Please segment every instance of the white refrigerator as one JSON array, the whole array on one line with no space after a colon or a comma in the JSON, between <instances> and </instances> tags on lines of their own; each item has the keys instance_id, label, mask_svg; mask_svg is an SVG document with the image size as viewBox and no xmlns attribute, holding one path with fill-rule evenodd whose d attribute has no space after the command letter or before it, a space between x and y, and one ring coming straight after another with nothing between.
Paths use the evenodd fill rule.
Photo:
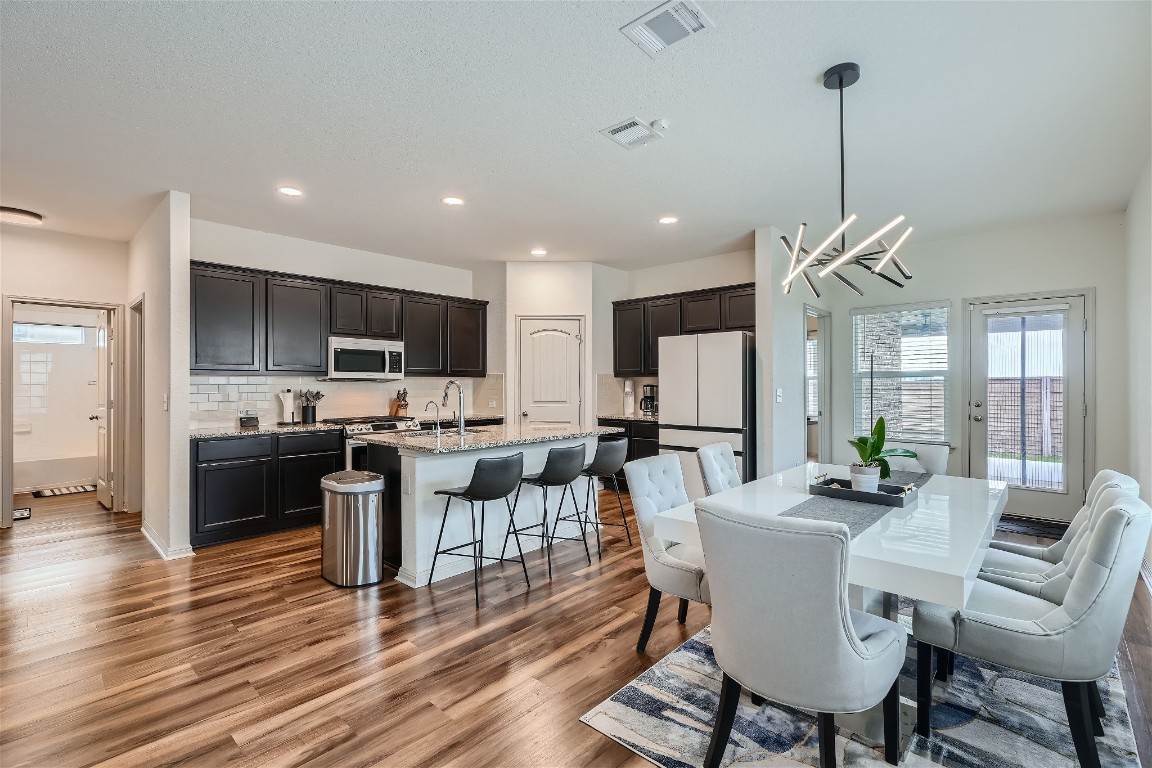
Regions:
<instances>
[{"instance_id":1,"label":"white refrigerator","mask_svg":"<svg viewBox=\"0 0 1152 768\"><path fill-rule=\"evenodd\" d=\"M659 338L659 448L661 453L674 453L679 456L684 471L686 490L691 501L704 496L705 492L695 452L699 447L716 442L729 442L733 448L742 477L747 481L755 478L756 463L754 349L753 334L739 331Z\"/></svg>"}]
</instances>

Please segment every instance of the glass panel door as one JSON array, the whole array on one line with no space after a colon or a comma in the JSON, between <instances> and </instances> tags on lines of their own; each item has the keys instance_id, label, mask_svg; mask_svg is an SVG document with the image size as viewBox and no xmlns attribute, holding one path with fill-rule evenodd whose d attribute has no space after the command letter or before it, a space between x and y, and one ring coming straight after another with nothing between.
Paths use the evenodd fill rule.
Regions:
<instances>
[{"instance_id":1,"label":"glass panel door","mask_svg":"<svg viewBox=\"0 0 1152 768\"><path fill-rule=\"evenodd\" d=\"M1061 520L1071 519L1082 502L1084 470L1084 330L1082 297L1061 300L1005 302L972 307L972 372L969 428L970 474L1008 483L1014 490L1009 495L1010 514Z\"/></svg>"}]
</instances>

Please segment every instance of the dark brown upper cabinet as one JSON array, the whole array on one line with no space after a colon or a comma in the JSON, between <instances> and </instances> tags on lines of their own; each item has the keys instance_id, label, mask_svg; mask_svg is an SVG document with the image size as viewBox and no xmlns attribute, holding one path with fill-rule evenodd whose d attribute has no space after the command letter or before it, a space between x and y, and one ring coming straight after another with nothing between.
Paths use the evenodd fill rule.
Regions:
<instances>
[{"instance_id":1,"label":"dark brown upper cabinet","mask_svg":"<svg viewBox=\"0 0 1152 768\"><path fill-rule=\"evenodd\" d=\"M712 293L681 298L681 333L688 334L715 331L721 330L721 303L719 294Z\"/></svg>"},{"instance_id":2,"label":"dark brown upper cabinet","mask_svg":"<svg viewBox=\"0 0 1152 768\"><path fill-rule=\"evenodd\" d=\"M402 300L400 294L337 286L330 288L330 303L331 315L330 330L333 335L364 336L397 340L402 339Z\"/></svg>"},{"instance_id":3,"label":"dark brown upper cabinet","mask_svg":"<svg viewBox=\"0 0 1152 768\"><path fill-rule=\"evenodd\" d=\"M191 360L190 367L192 371L260 371L262 362L261 355L263 335L264 277L260 276L219 270L194 268L191 272L190 283L191 326L190 331Z\"/></svg>"},{"instance_id":4,"label":"dark brown upper cabinet","mask_svg":"<svg viewBox=\"0 0 1152 768\"><path fill-rule=\"evenodd\" d=\"M723 329L728 330L754 330L756 313L755 289L750 287L726 291L721 294Z\"/></svg>"},{"instance_id":5,"label":"dark brown upper cabinet","mask_svg":"<svg viewBox=\"0 0 1152 768\"><path fill-rule=\"evenodd\" d=\"M363 335L367 333L366 319L367 315L367 292L363 290L338 287L331 287L330 292L330 303L331 315L330 330L333 335Z\"/></svg>"},{"instance_id":6,"label":"dark brown upper cabinet","mask_svg":"<svg viewBox=\"0 0 1152 768\"><path fill-rule=\"evenodd\" d=\"M616 302L613 306L613 355L614 375L618 377L658 375L659 370L659 338L663 337L731 330L755 330L755 285L745 284Z\"/></svg>"},{"instance_id":7,"label":"dark brown upper cabinet","mask_svg":"<svg viewBox=\"0 0 1152 768\"><path fill-rule=\"evenodd\" d=\"M267 370L271 372L327 372L327 342L329 323L328 297L329 286L318 282L279 278L267 278Z\"/></svg>"},{"instance_id":8,"label":"dark brown upper cabinet","mask_svg":"<svg viewBox=\"0 0 1152 768\"><path fill-rule=\"evenodd\" d=\"M661 299L647 302L647 313L645 327L645 349L647 361L646 374L657 374L659 370L659 338L667 336L680 336L680 301L676 299Z\"/></svg>"},{"instance_id":9,"label":"dark brown upper cabinet","mask_svg":"<svg viewBox=\"0 0 1152 768\"><path fill-rule=\"evenodd\" d=\"M366 335L378 338L398 340L403 338L402 327L402 299L401 294L367 291Z\"/></svg>"},{"instance_id":10,"label":"dark brown upper cabinet","mask_svg":"<svg viewBox=\"0 0 1152 768\"><path fill-rule=\"evenodd\" d=\"M645 308L643 302L613 306L613 339L614 375L620 377L644 375L644 324Z\"/></svg>"},{"instance_id":11,"label":"dark brown upper cabinet","mask_svg":"<svg viewBox=\"0 0 1152 768\"><path fill-rule=\"evenodd\" d=\"M448 300L434 297L405 296L403 300L403 314L405 354L405 375L443 375L447 372L448 362L447 350L448 346Z\"/></svg>"},{"instance_id":12,"label":"dark brown upper cabinet","mask_svg":"<svg viewBox=\"0 0 1152 768\"><path fill-rule=\"evenodd\" d=\"M457 376L481 377L486 375L486 305L469 302L448 301L448 359L447 374Z\"/></svg>"}]
</instances>

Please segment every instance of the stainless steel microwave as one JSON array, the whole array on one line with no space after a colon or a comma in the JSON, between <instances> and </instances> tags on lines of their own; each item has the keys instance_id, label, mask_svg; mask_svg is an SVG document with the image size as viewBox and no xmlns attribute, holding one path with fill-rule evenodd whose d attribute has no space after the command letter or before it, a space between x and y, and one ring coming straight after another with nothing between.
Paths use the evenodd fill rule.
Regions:
<instances>
[{"instance_id":1,"label":"stainless steel microwave","mask_svg":"<svg viewBox=\"0 0 1152 768\"><path fill-rule=\"evenodd\" d=\"M404 375L404 342L371 339L330 336L329 340L328 355L328 379L364 380L393 380L402 379Z\"/></svg>"}]
</instances>

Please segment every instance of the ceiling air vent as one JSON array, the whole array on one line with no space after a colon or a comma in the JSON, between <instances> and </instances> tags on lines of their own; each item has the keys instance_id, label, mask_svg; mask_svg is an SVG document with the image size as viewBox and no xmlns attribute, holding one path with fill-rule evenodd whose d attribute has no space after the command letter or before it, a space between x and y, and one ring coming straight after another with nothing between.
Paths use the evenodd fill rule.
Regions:
<instances>
[{"instance_id":1,"label":"ceiling air vent","mask_svg":"<svg viewBox=\"0 0 1152 768\"><path fill-rule=\"evenodd\" d=\"M603 129L600 133L627 149L632 149L662 138L663 134L658 128L662 127L662 120L650 125L637 118L631 118L608 128Z\"/></svg>"},{"instance_id":2,"label":"ceiling air vent","mask_svg":"<svg viewBox=\"0 0 1152 768\"><path fill-rule=\"evenodd\" d=\"M671 46L691 36L712 29L715 25L700 9L695 3L688 0L671 0L621 28L621 32L635 43L650 56L654 58Z\"/></svg>"}]
</instances>

